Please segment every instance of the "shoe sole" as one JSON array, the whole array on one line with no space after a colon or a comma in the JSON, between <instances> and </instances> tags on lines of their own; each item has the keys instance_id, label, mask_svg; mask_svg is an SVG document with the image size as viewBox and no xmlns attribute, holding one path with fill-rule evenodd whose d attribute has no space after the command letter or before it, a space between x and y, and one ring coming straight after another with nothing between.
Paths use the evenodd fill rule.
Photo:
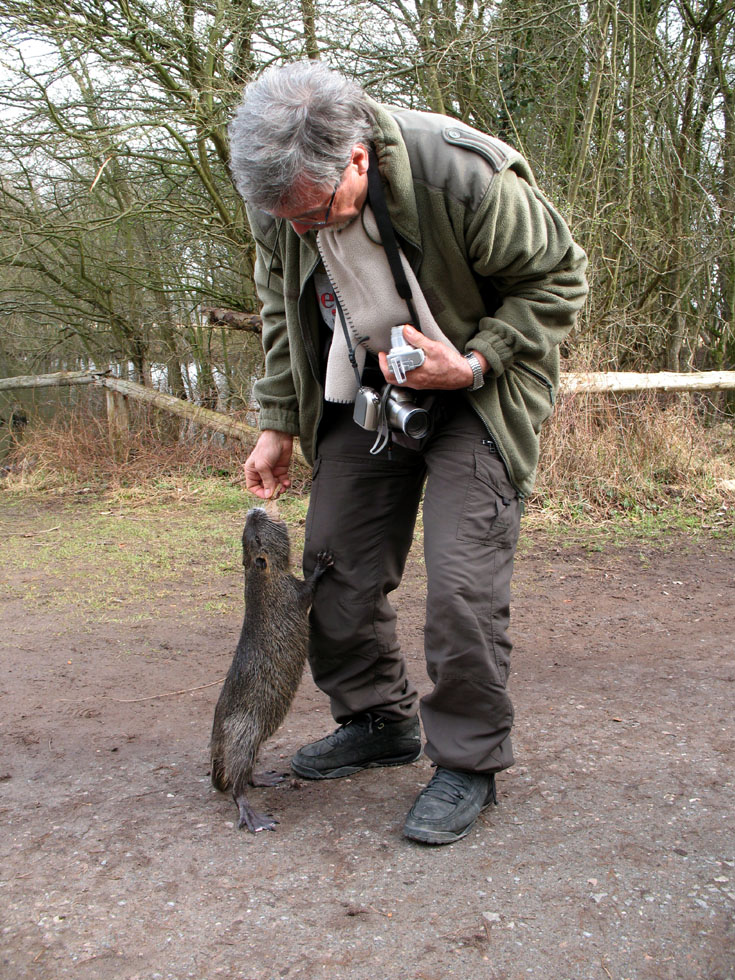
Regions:
<instances>
[{"instance_id":1,"label":"shoe sole","mask_svg":"<svg viewBox=\"0 0 735 980\"><path fill-rule=\"evenodd\" d=\"M417 827L412 827L408 824L404 825L403 834L406 838L420 843L434 845L440 845L453 843L465 837L471 831L475 824L480 813L495 802L491 797L482 807L477 816L468 826L458 831L434 831Z\"/></svg>"},{"instance_id":2,"label":"shoe sole","mask_svg":"<svg viewBox=\"0 0 735 980\"><path fill-rule=\"evenodd\" d=\"M291 768L296 774L304 778L315 780L340 778L348 776L366 769L382 767L395 767L412 763L418 760L424 751L421 746L417 753L408 756L382 759L369 762L359 765L339 767L332 770L322 771L291 761Z\"/></svg>"}]
</instances>

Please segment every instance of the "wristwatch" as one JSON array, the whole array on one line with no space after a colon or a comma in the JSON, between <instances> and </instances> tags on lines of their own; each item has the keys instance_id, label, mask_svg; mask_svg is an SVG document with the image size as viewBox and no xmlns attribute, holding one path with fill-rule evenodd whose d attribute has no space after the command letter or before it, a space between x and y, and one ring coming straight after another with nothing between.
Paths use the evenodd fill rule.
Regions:
<instances>
[{"instance_id":1,"label":"wristwatch","mask_svg":"<svg viewBox=\"0 0 735 980\"><path fill-rule=\"evenodd\" d=\"M480 389L484 386L485 380L481 364L474 352L463 355L471 366L473 374L473 383L467 390L472 391L476 391Z\"/></svg>"}]
</instances>

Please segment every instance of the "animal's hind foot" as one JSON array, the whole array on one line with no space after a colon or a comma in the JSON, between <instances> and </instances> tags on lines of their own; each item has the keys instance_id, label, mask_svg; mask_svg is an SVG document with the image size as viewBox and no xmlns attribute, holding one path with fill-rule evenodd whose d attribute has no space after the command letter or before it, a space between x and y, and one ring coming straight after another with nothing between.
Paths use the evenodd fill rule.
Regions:
<instances>
[{"instance_id":1,"label":"animal's hind foot","mask_svg":"<svg viewBox=\"0 0 735 980\"><path fill-rule=\"evenodd\" d=\"M278 823L276 819L264 814L257 813L250 805L245 797L241 796L236 801L239 809L240 817L238 825L239 829L247 828L250 832L255 833L264 830L269 830L274 831Z\"/></svg>"},{"instance_id":2,"label":"animal's hind foot","mask_svg":"<svg viewBox=\"0 0 735 980\"><path fill-rule=\"evenodd\" d=\"M286 778L286 774L272 770L253 774L250 781L252 786L259 787L271 787L277 785Z\"/></svg>"}]
</instances>

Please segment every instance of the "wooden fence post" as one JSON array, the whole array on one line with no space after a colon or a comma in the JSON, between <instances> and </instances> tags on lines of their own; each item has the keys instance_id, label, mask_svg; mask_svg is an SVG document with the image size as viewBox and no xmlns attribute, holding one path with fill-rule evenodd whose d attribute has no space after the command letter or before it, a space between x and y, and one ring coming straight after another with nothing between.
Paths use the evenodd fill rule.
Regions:
<instances>
[{"instance_id":1,"label":"wooden fence post","mask_svg":"<svg viewBox=\"0 0 735 980\"><path fill-rule=\"evenodd\" d=\"M129 433L129 419L127 399L125 395L109 388L105 390L109 440L113 459L117 462L123 461L126 455Z\"/></svg>"}]
</instances>

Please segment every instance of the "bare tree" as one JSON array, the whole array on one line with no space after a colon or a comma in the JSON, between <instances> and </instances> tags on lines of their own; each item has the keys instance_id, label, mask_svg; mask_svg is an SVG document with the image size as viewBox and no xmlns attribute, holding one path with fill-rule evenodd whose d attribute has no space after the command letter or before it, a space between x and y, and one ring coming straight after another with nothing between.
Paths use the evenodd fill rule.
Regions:
<instances>
[{"instance_id":1,"label":"bare tree","mask_svg":"<svg viewBox=\"0 0 735 980\"><path fill-rule=\"evenodd\" d=\"M190 385L182 364L193 358L204 397L215 397L213 340L221 351L222 338L201 314L201 306L257 314L252 278L252 247L244 213L227 177L227 121L244 82L257 70L283 59L319 57L359 79L383 101L444 112L508 140L529 157L545 190L567 216L591 257L592 294L586 316L568 346L601 368L642 369L733 368L735 361L735 0L434 0L277 0L267 6L238 0L5 0L4 73L0 78L0 101L5 120L0 129L0 274L6 324L24 335L38 355L70 349L98 360L129 361L144 381L152 358L167 363L170 389L182 395Z\"/></svg>"}]
</instances>

